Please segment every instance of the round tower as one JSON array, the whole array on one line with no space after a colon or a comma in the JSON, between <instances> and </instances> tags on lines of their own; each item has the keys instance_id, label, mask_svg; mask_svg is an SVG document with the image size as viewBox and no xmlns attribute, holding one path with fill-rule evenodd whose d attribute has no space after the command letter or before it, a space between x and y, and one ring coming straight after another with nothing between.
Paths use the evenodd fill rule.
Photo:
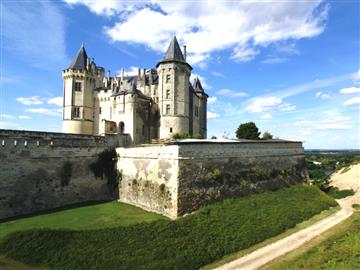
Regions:
<instances>
[{"instance_id":1,"label":"round tower","mask_svg":"<svg viewBox=\"0 0 360 270\"><path fill-rule=\"evenodd\" d=\"M159 135L160 139L169 138L176 133L189 132L189 78L191 74L192 67L186 62L177 40L174 36L167 50L163 59L156 65L159 78L158 91L159 99L160 121L160 130Z\"/></svg>"},{"instance_id":2,"label":"round tower","mask_svg":"<svg viewBox=\"0 0 360 270\"><path fill-rule=\"evenodd\" d=\"M63 107L63 132L67 133L71 133L93 135L93 130L94 114L93 110L94 102L94 92L96 76L96 66L94 62L90 63L90 60L87 55L83 44L69 67L63 71L64 91L63 98L64 96Z\"/></svg>"}]
</instances>

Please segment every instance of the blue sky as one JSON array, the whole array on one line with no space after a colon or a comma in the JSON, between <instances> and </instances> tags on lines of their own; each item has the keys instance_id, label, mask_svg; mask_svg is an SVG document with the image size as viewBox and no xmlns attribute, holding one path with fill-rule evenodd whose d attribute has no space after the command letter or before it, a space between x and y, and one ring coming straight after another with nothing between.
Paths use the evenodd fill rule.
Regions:
<instances>
[{"instance_id":1,"label":"blue sky","mask_svg":"<svg viewBox=\"0 0 360 270\"><path fill-rule=\"evenodd\" d=\"M129 72L133 71L134 67L151 68L160 60L172 36L176 35L181 45L187 44L188 60L193 67L193 73L199 76L209 95L208 110L208 136L233 137L238 124L250 121L254 121L262 132L269 131L279 138L304 141L305 148L339 149L359 148L359 109L360 103L359 42L359 1L162 1L88 1L84 0L44 1L6 1L1 1L1 71L0 128L61 131L62 78L61 70L67 67L83 41L89 56L94 57L97 64L111 70L114 75L122 68Z\"/></svg>"}]
</instances>

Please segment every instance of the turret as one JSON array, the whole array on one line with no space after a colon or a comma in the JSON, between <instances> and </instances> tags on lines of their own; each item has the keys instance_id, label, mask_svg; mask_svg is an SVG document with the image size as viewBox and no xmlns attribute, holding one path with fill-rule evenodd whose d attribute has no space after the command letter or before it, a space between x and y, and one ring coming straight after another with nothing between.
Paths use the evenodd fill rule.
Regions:
<instances>
[{"instance_id":1,"label":"turret","mask_svg":"<svg viewBox=\"0 0 360 270\"><path fill-rule=\"evenodd\" d=\"M83 45L81 45L80 49L70 65L67 69L63 70L64 91L63 114L63 132L67 133L88 134L93 134L93 105L94 99L93 95L97 73L94 61L90 62L85 49Z\"/></svg>"},{"instance_id":2,"label":"turret","mask_svg":"<svg viewBox=\"0 0 360 270\"><path fill-rule=\"evenodd\" d=\"M186 62L177 40L174 36L162 60L156 65L159 78L158 90L160 115L160 139L171 137L174 133L188 132L190 131L189 126L189 78L191 74L192 67Z\"/></svg>"},{"instance_id":3,"label":"turret","mask_svg":"<svg viewBox=\"0 0 360 270\"><path fill-rule=\"evenodd\" d=\"M203 139L207 137L207 100L208 96L205 92L198 77L197 76L194 80L193 86L195 94L198 96L199 100L198 104L195 104L195 109L199 111L197 113L199 117L199 132Z\"/></svg>"}]
</instances>

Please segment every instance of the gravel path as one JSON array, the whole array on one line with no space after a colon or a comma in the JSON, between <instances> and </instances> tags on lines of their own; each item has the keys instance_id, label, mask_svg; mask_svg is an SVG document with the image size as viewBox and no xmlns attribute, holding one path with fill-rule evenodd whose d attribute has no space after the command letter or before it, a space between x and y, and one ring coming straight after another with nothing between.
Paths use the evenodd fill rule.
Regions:
<instances>
[{"instance_id":1,"label":"gravel path","mask_svg":"<svg viewBox=\"0 0 360 270\"><path fill-rule=\"evenodd\" d=\"M291 235L266 246L240 258L215 269L217 270L227 270L240 269L245 270L256 269L277 258L299 247L306 242L312 239L339 223L351 216L353 212L351 205L355 203L360 204L360 189L356 188L356 184L360 185L360 178L359 174L360 164L352 166L351 170L341 175L336 174L336 185L339 186L344 187L345 183L355 183L356 192L355 196L348 197L337 201L341 207L341 210L334 214L328 217L323 219L308 227Z\"/></svg>"}]
</instances>

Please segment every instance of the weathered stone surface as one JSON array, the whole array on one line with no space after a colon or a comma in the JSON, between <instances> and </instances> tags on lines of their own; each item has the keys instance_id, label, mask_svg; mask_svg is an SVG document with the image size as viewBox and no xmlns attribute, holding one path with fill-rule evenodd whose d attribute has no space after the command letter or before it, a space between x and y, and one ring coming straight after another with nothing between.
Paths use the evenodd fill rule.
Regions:
<instances>
[{"instance_id":1,"label":"weathered stone surface","mask_svg":"<svg viewBox=\"0 0 360 270\"><path fill-rule=\"evenodd\" d=\"M224 143L196 142L179 143L174 145L141 147L137 148L118 149L119 158L118 163L118 169L122 171L122 179L119 192L121 201L133 204L151 211L157 212L173 218L189 213L208 203L230 197L242 196L276 189L301 182L308 177L306 170L302 143L277 140L273 141L248 141ZM163 200L156 188L162 183L172 201ZM154 188L147 188L141 184L146 182L148 187L156 187ZM136 189L133 184L135 180Z\"/></svg>"}]
</instances>

